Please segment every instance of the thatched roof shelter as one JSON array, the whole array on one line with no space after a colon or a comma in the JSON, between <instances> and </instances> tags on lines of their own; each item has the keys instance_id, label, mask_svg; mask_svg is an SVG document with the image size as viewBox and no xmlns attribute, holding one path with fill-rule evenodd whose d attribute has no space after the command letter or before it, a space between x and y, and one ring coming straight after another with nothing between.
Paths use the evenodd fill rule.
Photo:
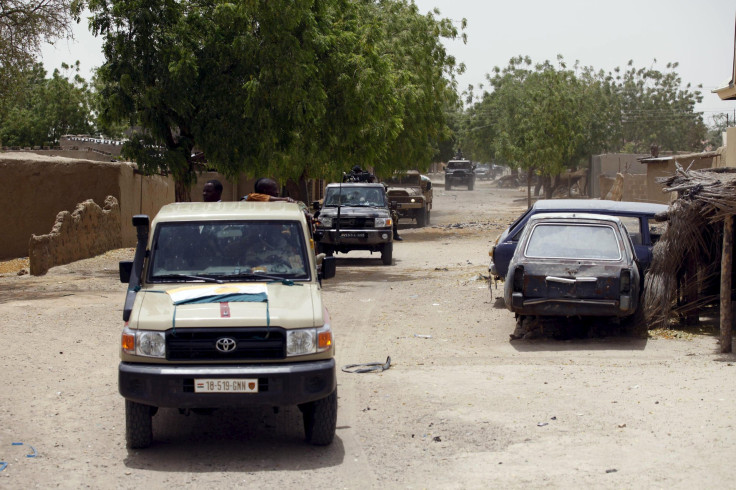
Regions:
<instances>
[{"instance_id":1,"label":"thatched roof shelter","mask_svg":"<svg viewBox=\"0 0 736 490\"><path fill-rule=\"evenodd\" d=\"M651 265L646 277L643 300L647 322L650 328L668 325L676 317L697 315L699 309L710 304L718 304L726 292L730 303L731 282L729 277L728 291L723 291L721 268L725 262L731 272L732 252L728 244L724 256L724 225L730 232L730 241L733 235L732 222L736 209L736 168L685 170L678 165L675 175L656 180L663 185L665 192L678 192L678 197L670 206L666 216L658 217L668 221L667 229L654 247ZM721 260L727 256L729 260Z\"/></svg>"}]
</instances>

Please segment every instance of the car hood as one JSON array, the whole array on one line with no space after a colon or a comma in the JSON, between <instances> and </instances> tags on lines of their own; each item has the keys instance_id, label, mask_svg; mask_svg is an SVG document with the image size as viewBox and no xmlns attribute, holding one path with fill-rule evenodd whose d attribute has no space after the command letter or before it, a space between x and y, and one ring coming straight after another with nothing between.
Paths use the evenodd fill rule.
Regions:
<instances>
[{"instance_id":1,"label":"car hood","mask_svg":"<svg viewBox=\"0 0 736 490\"><path fill-rule=\"evenodd\" d=\"M318 285L314 283L296 283L292 286L279 283L229 283L220 285L206 284L189 285L175 284L163 284L147 289L142 289L137 295L129 327L150 330L166 330L173 327L179 328L210 327L242 327L271 325L286 328L304 328L320 326L324 323L322 303ZM214 296L206 296L211 293L228 294L236 290L246 291L250 288L263 293L243 301L232 296L220 303ZM176 293L182 291L190 296L205 295L196 300L206 302L174 305L177 298Z\"/></svg>"}]
</instances>

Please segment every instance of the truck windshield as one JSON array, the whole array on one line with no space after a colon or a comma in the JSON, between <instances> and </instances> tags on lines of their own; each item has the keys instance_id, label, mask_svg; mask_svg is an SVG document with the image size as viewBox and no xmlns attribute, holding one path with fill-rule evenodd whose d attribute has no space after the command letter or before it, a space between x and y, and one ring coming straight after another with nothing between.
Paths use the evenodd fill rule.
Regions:
<instances>
[{"instance_id":1,"label":"truck windshield","mask_svg":"<svg viewBox=\"0 0 736 490\"><path fill-rule=\"evenodd\" d=\"M386 205L385 200L385 194L380 188L374 187L353 187L343 186L342 188L338 187L331 187L327 189L324 201L325 206L338 206L338 204L344 206L362 206L383 207Z\"/></svg>"},{"instance_id":2,"label":"truck windshield","mask_svg":"<svg viewBox=\"0 0 736 490\"><path fill-rule=\"evenodd\" d=\"M182 282L263 280L263 276L294 280L309 280L309 264L306 244L300 223L296 221L254 221L222 221L161 223L157 226L151 251L149 278L151 282Z\"/></svg>"}]
</instances>

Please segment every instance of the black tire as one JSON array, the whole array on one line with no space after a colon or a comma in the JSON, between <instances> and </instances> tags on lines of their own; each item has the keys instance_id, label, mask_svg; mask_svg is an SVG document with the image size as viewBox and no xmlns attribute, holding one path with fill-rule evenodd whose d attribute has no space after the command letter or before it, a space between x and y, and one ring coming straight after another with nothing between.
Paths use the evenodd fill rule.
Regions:
<instances>
[{"instance_id":1,"label":"black tire","mask_svg":"<svg viewBox=\"0 0 736 490\"><path fill-rule=\"evenodd\" d=\"M429 225L431 221L431 212L428 210L426 214L426 224Z\"/></svg>"},{"instance_id":2,"label":"black tire","mask_svg":"<svg viewBox=\"0 0 736 490\"><path fill-rule=\"evenodd\" d=\"M422 227L426 226L428 213L426 209L427 208L424 208L420 209L416 218L416 222L418 227Z\"/></svg>"},{"instance_id":3,"label":"black tire","mask_svg":"<svg viewBox=\"0 0 736 490\"><path fill-rule=\"evenodd\" d=\"M306 441L314 445L329 445L333 441L336 429L337 413L337 388L331 394L324 398L300 406L303 416L305 435Z\"/></svg>"},{"instance_id":4,"label":"black tire","mask_svg":"<svg viewBox=\"0 0 736 490\"><path fill-rule=\"evenodd\" d=\"M445 190L450 190L451 188L451 184L447 182L445 182Z\"/></svg>"},{"instance_id":5,"label":"black tire","mask_svg":"<svg viewBox=\"0 0 736 490\"><path fill-rule=\"evenodd\" d=\"M126 400L125 402L126 442L128 448L133 449L141 449L149 447L152 443L153 439L152 424L152 418L154 407Z\"/></svg>"},{"instance_id":6,"label":"black tire","mask_svg":"<svg viewBox=\"0 0 736 490\"><path fill-rule=\"evenodd\" d=\"M474 189L474 181L470 181L468 185L468 190L471 191Z\"/></svg>"},{"instance_id":7,"label":"black tire","mask_svg":"<svg viewBox=\"0 0 736 490\"><path fill-rule=\"evenodd\" d=\"M392 259L393 243L385 243L381 252L381 257L383 265L392 265Z\"/></svg>"}]
</instances>

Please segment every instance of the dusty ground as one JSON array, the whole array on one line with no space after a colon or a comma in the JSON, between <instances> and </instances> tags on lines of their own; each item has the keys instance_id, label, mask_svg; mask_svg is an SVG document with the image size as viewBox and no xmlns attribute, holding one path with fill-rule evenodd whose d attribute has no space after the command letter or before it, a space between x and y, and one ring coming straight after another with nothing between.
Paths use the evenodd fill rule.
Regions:
<instances>
[{"instance_id":1,"label":"dusty ground","mask_svg":"<svg viewBox=\"0 0 736 490\"><path fill-rule=\"evenodd\" d=\"M379 256L358 252L339 256L338 277L325 283L325 298L332 315L336 337L338 365L383 361L390 355L393 367L382 373L338 374L340 396L337 438L330 448L305 446L297 409L225 411L186 417L164 409L154 418L155 445L146 451L125 450L123 400L118 394L116 372L124 288L117 280L117 260L132 256L132 249L115 250L102 257L52 269L45 277L18 276L13 270L0 275L0 373L0 460L9 463L0 473L0 487L129 488L195 487L458 488L596 487L607 488L733 488L732 459L736 445L736 386L732 381L734 356L717 354L717 341L712 335L664 334L645 340L617 337L568 341L509 341L515 320L479 276L487 274L488 250L496 236L525 206L522 193L480 183L474 191L436 189L431 227L403 230L404 241L395 246L393 267L381 266Z\"/></svg>"}]
</instances>

